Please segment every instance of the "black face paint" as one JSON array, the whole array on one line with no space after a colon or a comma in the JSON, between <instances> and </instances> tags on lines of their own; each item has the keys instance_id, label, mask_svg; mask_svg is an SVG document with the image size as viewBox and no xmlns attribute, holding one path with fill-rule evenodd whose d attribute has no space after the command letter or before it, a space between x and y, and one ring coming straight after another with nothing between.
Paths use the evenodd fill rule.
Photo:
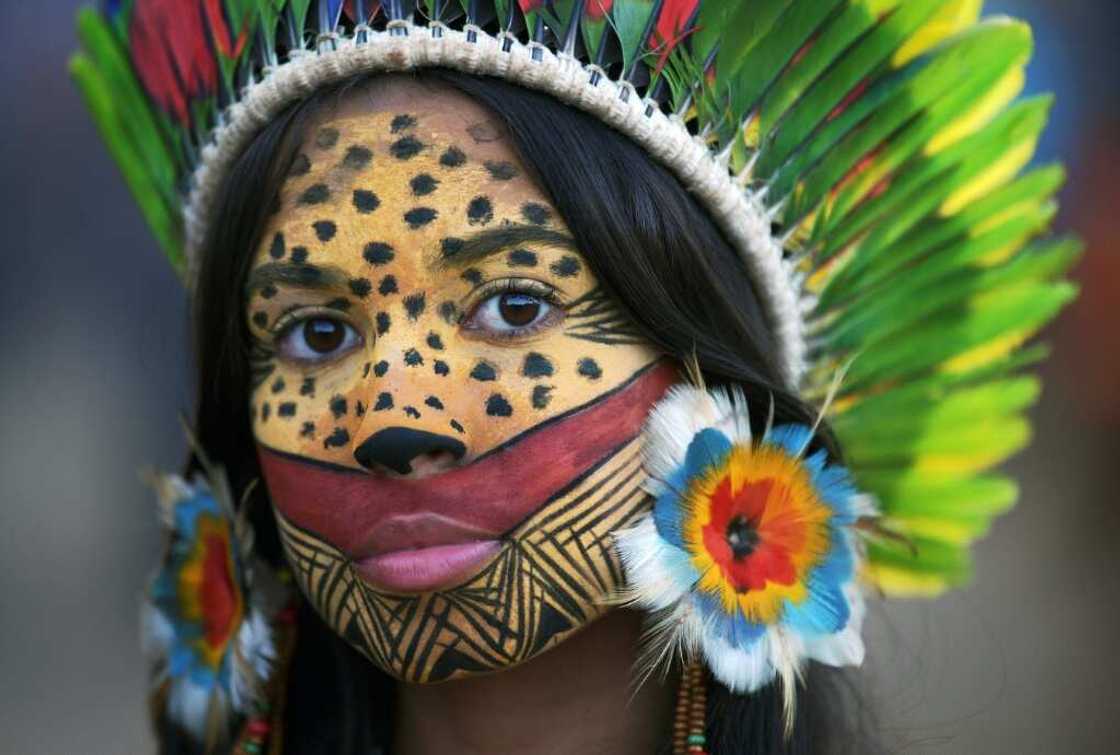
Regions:
<instances>
[{"instance_id":1,"label":"black face paint","mask_svg":"<svg viewBox=\"0 0 1120 755\"><path fill-rule=\"evenodd\" d=\"M364 168L371 162L373 154L372 151L365 147L357 145L349 147L343 159L342 164L345 168L353 170L360 170Z\"/></svg>"},{"instance_id":2,"label":"black face paint","mask_svg":"<svg viewBox=\"0 0 1120 755\"><path fill-rule=\"evenodd\" d=\"M355 209L362 214L367 214L372 212L380 206L380 199L374 192L366 190L359 189L354 191L352 200Z\"/></svg>"},{"instance_id":3,"label":"black face paint","mask_svg":"<svg viewBox=\"0 0 1120 755\"><path fill-rule=\"evenodd\" d=\"M483 225L487 224L493 220L493 209L491 201L486 196L477 196L470 201L467 210L468 222L472 225Z\"/></svg>"},{"instance_id":4,"label":"black face paint","mask_svg":"<svg viewBox=\"0 0 1120 755\"><path fill-rule=\"evenodd\" d=\"M476 381L485 382L493 381L497 379L497 373L494 367L490 364L484 361L479 361L470 372L470 377Z\"/></svg>"},{"instance_id":5,"label":"black face paint","mask_svg":"<svg viewBox=\"0 0 1120 755\"><path fill-rule=\"evenodd\" d=\"M425 306L425 293L421 293L413 294L406 296L403 301L407 316L411 320L416 320L424 312Z\"/></svg>"},{"instance_id":6,"label":"black face paint","mask_svg":"<svg viewBox=\"0 0 1120 755\"><path fill-rule=\"evenodd\" d=\"M403 217L410 229L416 230L430 223L438 217L438 213L435 209L428 207L416 207L406 212Z\"/></svg>"},{"instance_id":7,"label":"black face paint","mask_svg":"<svg viewBox=\"0 0 1120 755\"><path fill-rule=\"evenodd\" d=\"M385 265L392 261L395 255L393 248L387 244L379 242L368 242L363 249L363 258L369 263L373 265Z\"/></svg>"},{"instance_id":8,"label":"black face paint","mask_svg":"<svg viewBox=\"0 0 1120 755\"><path fill-rule=\"evenodd\" d=\"M425 173L416 176L410 180L410 186L412 193L416 196L425 196L432 193L438 187L439 181L429 174Z\"/></svg>"},{"instance_id":9,"label":"black face paint","mask_svg":"<svg viewBox=\"0 0 1120 755\"><path fill-rule=\"evenodd\" d=\"M337 229L335 223L328 220L314 222L313 228L319 241L324 242L330 241L335 236Z\"/></svg>"},{"instance_id":10,"label":"black face paint","mask_svg":"<svg viewBox=\"0 0 1120 755\"><path fill-rule=\"evenodd\" d=\"M500 394L492 394L488 399L486 405L486 412L488 416L503 417L508 417L512 415L513 411L511 406L507 400Z\"/></svg>"},{"instance_id":11,"label":"black face paint","mask_svg":"<svg viewBox=\"0 0 1120 755\"><path fill-rule=\"evenodd\" d=\"M400 160L408 160L417 155L424 148L424 144L412 136L405 136L393 143L390 147L390 153L396 158Z\"/></svg>"},{"instance_id":12,"label":"black face paint","mask_svg":"<svg viewBox=\"0 0 1120 755\"><path fill-rule=\"evenodd\" d=\"M553 365L549 359L543 355L535 352L531 352L525 358L522 369L522 375L526 377L533 378L547 377L553 375L554 371Z\"/></svg>"},{"instance_id":13,"label":"black face paint","mask_svg":"<svg viewBox=\"0 0 1120 755\"><path fill-rule=\"evenodd\" d=\"M324 203L330 199L330 190L325 184L319 183L311 186L304 190L298 199L298 203L304 205L316 205Z\"/></svg>"},{"instance_id":14,"label":"black face paint","mask_svg":"<svg viewBox=\"0 0 1120 755\"><path fill-rule=\"evenodd\" d=\"M354 295L364 299L368 296L372 289L372 285L368 279L364 278L356 278L349 281L349 288Z\"/></svg>"},{"instance_id":15,"label":"black face paint","mask_svg":"<svg viewBox=\"0 0 1120 755\"><path fill-rule=\"evenodd\" d=\"M517 249L510 252L507 258L508 265L512 267L535 267L538 263L538 258L535 252L524 249Z\"/></svg>"},{"instance_id":16,"label":"black face paint","mask_svg":"<svg viewBox=\"0 0 1120 755\"><path fill-rule=\"evenodd\" d=\"M466 163L466 156L464 152L457 147L451 146L442 154L439 161L442 166L450 168L455 168L460 167Z\"/></svg>"},{"instance_id":17,"label":"black face paint","mask_svg":"<svg viewBox=\"0 0 1120 755\"><path fill-rule=\"evenodd\" d=\"M328 127L321 130L318 134L315 141L317 147L321 149L329 149L335 146L338 141L340 134L337 129Z\"/></svg>"}]
</instances>

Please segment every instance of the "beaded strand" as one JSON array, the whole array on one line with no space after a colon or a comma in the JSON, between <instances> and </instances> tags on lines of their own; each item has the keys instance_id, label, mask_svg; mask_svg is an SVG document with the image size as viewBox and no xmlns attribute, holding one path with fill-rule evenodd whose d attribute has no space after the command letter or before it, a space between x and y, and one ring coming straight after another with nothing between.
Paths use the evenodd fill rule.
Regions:
<instances>
[{"instance_id":1,"label":"beaded strand","mask_svg":"<svg viewBox=\"0 0 1120 755\"><path fill-rule=\"evenodd\" d=\"M706 690L707 684L706 671L702 663L694 661L689 663L682 673L673 724L673 755L708 755L706 748Z\"/></svg>"}]
</instances>

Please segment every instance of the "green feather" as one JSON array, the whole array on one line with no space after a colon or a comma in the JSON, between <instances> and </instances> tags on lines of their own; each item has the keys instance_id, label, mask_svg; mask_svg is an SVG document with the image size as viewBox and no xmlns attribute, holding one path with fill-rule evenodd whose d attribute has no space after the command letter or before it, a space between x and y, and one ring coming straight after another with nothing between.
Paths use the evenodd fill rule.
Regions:
<instances>
[{"instance_id":1,"label":"green feather","mask_svg":"<svg viewBox=\"0 0 1120 755\"><path fill-rule=\"evenodd\" d=\"M185 263L181 245L181 228L177 205L169 206L163 199L147 166L129 138L121 122L122 114L115 110L113 86L102 75L91 59L79 53L71 58L69 67L102 138L121 171L130 190L149 226L174 268L182 275Z\"/></svg>"}]
</instances>

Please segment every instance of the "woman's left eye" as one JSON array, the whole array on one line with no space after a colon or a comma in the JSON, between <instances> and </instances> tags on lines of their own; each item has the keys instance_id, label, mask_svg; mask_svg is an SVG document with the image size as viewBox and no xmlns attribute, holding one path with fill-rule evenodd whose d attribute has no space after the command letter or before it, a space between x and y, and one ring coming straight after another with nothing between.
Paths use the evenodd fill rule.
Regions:
<instances>
[{"instance_id":1,"label":"woman's left eye","mask_svg":"<svg viewBox=\"0 0 1120 755\"><path fill-rule=\"evenodd\" d=\"M562 311L538 295L522 292L511 291L493 295L482 301L471 313L463 324L465 328L500 336L511 337L536 332L554 323Z\"/></svg>"}]
</instances>

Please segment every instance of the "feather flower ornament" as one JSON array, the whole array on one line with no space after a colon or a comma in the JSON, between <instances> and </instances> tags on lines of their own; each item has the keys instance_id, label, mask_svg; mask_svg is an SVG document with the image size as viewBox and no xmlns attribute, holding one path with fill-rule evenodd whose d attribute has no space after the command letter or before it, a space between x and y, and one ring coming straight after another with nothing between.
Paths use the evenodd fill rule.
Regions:
<instances>
[{"instance_id":1,"label":"feather flower ornament","mask_svg":"<svg viewBox=\"0 0 1120 755\"><path fill-rule=\"evenodd\" d=\"M211 483L199 478L189 482L173 474L154 478L168 542L160 568L151 581L142 614L144 647L153 664L157 699L162 700L168 719L208 746L223 739L235 714L248 714L261 697L275 652L268 618L283 604L279 583L272 580L264 566L253 563L251 530L245 517L235 515L224 478L211 474Z\"/></svg>"},{"instance_id":2,"label":"feather flower ornament","mask_svg":"<svg viewBox=\"0 0 1120 755\"><path fill-rule=\"evenodd\" d=\"M644 449L648 491L656 498L652 514L618 536L617 545L627 573L627 602L655 613L643 659L647 674L676 655L702 656L715 678L735 692L752 692L777 679L782 681L788 723L792 721L795 683L805 662L812 659L833 666L860 665L865 651L860 633L864 610L863 598L854 581L858 547L854 527L861 518L875 515L869 499L857 493L843 467L829 464L824 450L807 453L815 430L802 425L768 426L761 438L753 438L744 394L676 385L653 410L645 428Z\"/></svg>"}]
</instances>

